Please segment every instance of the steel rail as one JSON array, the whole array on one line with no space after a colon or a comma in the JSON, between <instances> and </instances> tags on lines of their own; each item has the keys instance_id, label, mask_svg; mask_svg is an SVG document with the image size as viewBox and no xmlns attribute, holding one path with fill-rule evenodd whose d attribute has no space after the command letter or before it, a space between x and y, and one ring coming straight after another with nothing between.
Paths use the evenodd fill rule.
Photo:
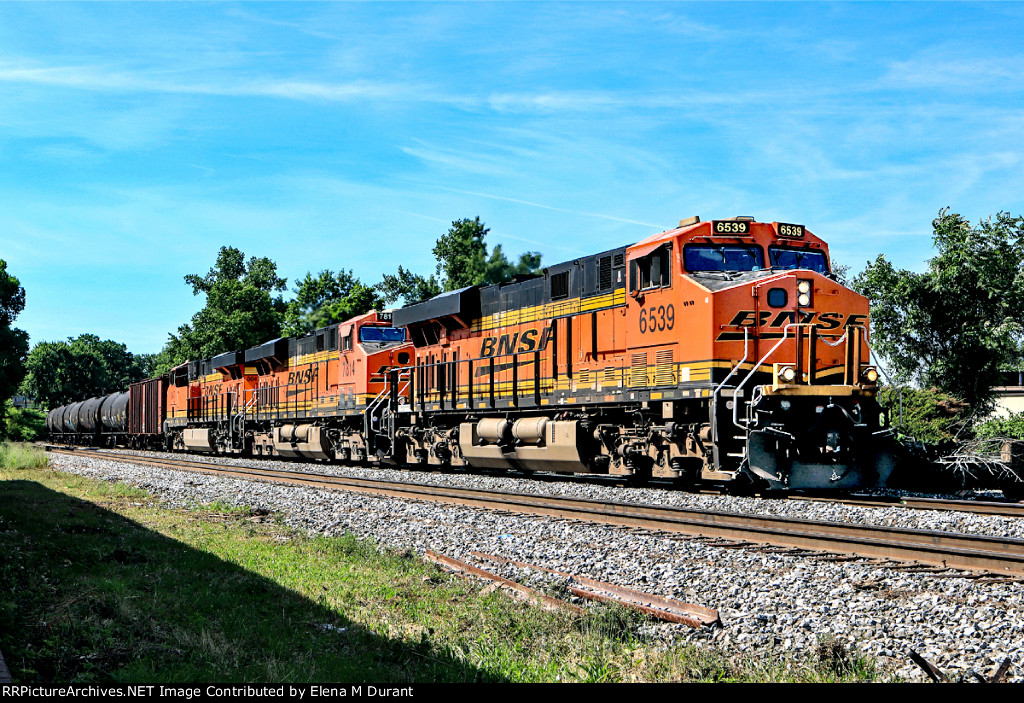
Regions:
<instances>
[{"instance_id":1,"label":"steel rail","mask_svg":"<svg viewBox=\"0 0 1024 703\"><path fill-rule=\"evenodd\" d=\"M892 497L857 495L833 498L809 495L792 495L785 498L789 500L813 500L869 507L899 507L918 510L957 511L1007 517L1024 517L1024 503L995 500L991 501L935 498L912 496Z\"/></svg>"},{"instance_id":2,"label":"steel rail","mask_svg":"<svg viewBox=\"0 0 1024 703\"><path fill-rule=\"evenodd\" d=\"M768 500L815 501L870 507L888 507L920 510L955 511L1006 517L1024 517L1024 502L992 500L949 499L912 496L873 496L861 494L851 494L843 497L809 494L784 494L777 496L762 497ZM624 477L566 474L538 473L530 475L531 479L540 482L593 483L597 485L619 483L628 479ZM99 455L122 456L136 456L118 451L91 447L74 447L59 445L44 445L48 451L86 451L95 452ZM707 495L728 495L727 491L711 488L703 488L697 492ZM507 472L486 470L479 470L479 475L491 475L508 476ZM409 469L420 475L424 473L419 466ZM256 456L256 460L267 461ZM650 488L660 488L657 484Z\"/></svg>"},{"instance_id":3,"label":"steel rail","mask_svg":"<svg viewBox=\"0 0 1024 703\"><path fill-rule=\"evenodd\" d=\"M831 551L878 559L909 561L948 568L986 571L1015 576L1024 575L1024 540L983 535L973 535L893 527L818 521L790 518L572 498L369 479L219 465L204 462L167 460L117 455L115 460L160 466L174 470L186 469L210 474L418 500L423 500L627 527L698 536L736 540L819 551Z\"/></svg>"},{"instance_id":4,"label":"steel rail","mask_svg":"<svg viewBox=\"0 0 1024 703\"><path fill-rule=\"evenodd\" d=\"M904 497L901 502L908 508L927 510L951 510L1010 517L1024 517L1024 503L1014 502L957 500L919 497Z\"/></svg>"}]
</instances>

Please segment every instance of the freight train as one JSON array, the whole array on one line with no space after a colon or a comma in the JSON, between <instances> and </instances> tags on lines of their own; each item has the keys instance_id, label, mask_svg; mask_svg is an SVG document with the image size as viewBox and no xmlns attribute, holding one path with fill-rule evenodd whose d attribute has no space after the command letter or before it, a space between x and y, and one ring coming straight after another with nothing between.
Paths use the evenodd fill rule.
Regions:
<instances>
[{"instance_id":1,"label":"freight train","mask_svg":"<svg viewBox=\"0 0 1024 703\"><path fill-rule=\"evenodd\" d=\"M541 275L493 285L463 288L390 312L372 312L298 338L276 339L256 347L182 364L161 377L133 384L128 391L53 409L46 420L52 440L108 446L157 447L165 450L386 464L605 474L729 485L742 490L845 490L885 486L893 470L891 429L877 399L878 368L870 362L868 300L840 284L832 274L827 244L801 225L738 217L703 222L697 216L639 242L547 267Z\"/></svg>"}]
</instances>

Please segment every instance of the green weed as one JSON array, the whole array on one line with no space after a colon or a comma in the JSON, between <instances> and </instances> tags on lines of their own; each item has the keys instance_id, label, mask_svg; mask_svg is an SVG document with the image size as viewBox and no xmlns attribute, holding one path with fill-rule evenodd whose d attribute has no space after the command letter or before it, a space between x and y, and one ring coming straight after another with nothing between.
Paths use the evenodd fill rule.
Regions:
<instances>
[{"instance_id":1,"label":"green weed","mask_svg":"<svg viewBox=\"0 0 1024 703\"><path fill-rule=\"evenodd\" d=\"M11 443L5 442L0 445L0 468L10 470L38 469L47 466L48 458L45 451L37 447L22 443Z\"/></svg>"}]
</instances>

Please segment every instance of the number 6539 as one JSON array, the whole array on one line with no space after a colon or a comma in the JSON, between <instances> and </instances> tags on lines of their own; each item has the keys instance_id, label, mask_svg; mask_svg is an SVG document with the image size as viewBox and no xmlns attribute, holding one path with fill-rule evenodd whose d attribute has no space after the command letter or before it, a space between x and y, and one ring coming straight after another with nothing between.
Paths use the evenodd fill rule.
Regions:
<instances>
[{"instance_id":1,"label":"number 6539","mask_svg":"<svg viewBox=\"0 0 1024 703\"><path fill-rule=\"evenodd\" d=\"M675 313L673 304L666 305L652 306L643 311L639 317L639 322L640 332L643 334L650 332L663 331L673 329L675 320Z\"/></svg>"}]
</instances>

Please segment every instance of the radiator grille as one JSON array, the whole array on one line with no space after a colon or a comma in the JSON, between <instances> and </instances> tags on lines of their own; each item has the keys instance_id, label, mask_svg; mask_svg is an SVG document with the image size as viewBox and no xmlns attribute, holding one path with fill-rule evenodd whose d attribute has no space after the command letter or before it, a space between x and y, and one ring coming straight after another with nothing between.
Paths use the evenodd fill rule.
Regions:
<instances>
[{"instance_id":1,"label":"radiator grille","mask_svg":"<svg viewBox=\"0 0 1024 703\"><path fill-rule=\"evenodd\" d=\"M655 381L655 386L675 385L673 350L661 350L656 352Z\"/></svg>"},{"instance_id":2,"label":"radiator grille","mask_svg":"<svg viewBox=\"0 0 1024 703\"><path fill-rule=\"evenodd\" d=\"M577 387L582 388L590 388L593 381L590 369L580 369L578 373L577 383Z\"/></svg>"},{"instance_id":3,"label":"radiator grille","mask_svg":"<svg viewBox=\"0 0 1024 703\"><path fill-rule=\"evenodd\" d=\"M647 352L635 353L631 355L631 361L629 381L630 387L643 387L647 386Z\"/></svg>"},{"instance_id":4,"label":"radiator grille","mask_svg":"<svg viewBox=\"0 0 1024 703\"><path fill-rule=\"evenodd\" d=\"M599 290L605 290L612 287L612 258L609 256L600 258L599 263Z\"/></svg>"}]
</instances>

